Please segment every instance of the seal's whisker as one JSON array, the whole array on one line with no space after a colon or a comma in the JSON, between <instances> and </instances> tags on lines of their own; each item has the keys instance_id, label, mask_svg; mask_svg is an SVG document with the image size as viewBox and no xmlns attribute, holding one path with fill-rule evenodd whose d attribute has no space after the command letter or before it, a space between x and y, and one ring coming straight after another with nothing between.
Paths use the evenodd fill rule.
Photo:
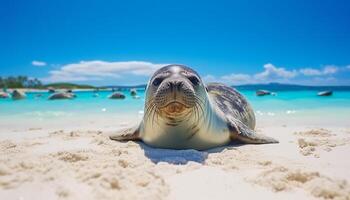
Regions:
<instances>
[{"instance_id":1,"label":"seal's whisker","mask_svg":"<svg viewBox=\"0 0 350 200\"><path fill-rule=\"evenodd\" d=\"M156 97L150 97L147 102L148 102L145 109L146 110L144 114L150 116L147 118L152 120L151 121L152 127L155 123L159 124L159 116L160 112L158 108L157 107L155 100Z\"/></svg>"},{"instance_id":2,"label":"seal's whisker","mask_svg":"<svg viewBox=\"0 0 350 200\"><path fill-rule=\"evenodd\" d=\"M195 108L195 123L198 124L200 119L200 114L198 109L198 105L196 104L194 108Z\"/></svg>"},{"instance_id":3,"label":"seal's whisker","mask_svg":"<svg viewBox=\"0 0 350 200\"><path fill-rule=\"evenodd\" d=\"M148 102L149 103L145 104L145 114L147 114L148 113L150 108L153 103L152 99L148 100Z\"/></svg>"},{"instance_id":4,"label":"seal's whisker","mask_svg":"<svg viewBox=\"0 0 350 200\"><path fill-rule=\"evenodd\" d=\"M203 110L204 109L202 109L200 104L197 105L198 114L199 112L198 117L198 122L202 119L203 119L207 116L204 116L205 114ZM201 111L201 116L200 114Z\"/></svg>"},{"instance_id":5,"label":"seal's whisker","mask_svg":"<svg viewBox=\"0 0 350 200\"><path fill-rule=\"evenodd\" d=\"M200 99L202 98L194 95L194 98L200 102L204 104L204 100L202 99Z\"/></svg>"},{"instance_id":6,"label":"seal's whisker","mask_svg":"<svg viewBox=\"0 0 350 200\"><path fill-rule=\"evenodd\" d=\"M150 119L152 119L151 122L152 127L154 124L154 120L155 110L152 108L154 107L153 105L151 110L150 113L151 111L149 118Z\"/></svg>"},{"instance_id":7,"label":"seal's whisker","mask_svg":"<svg viewBox=\"0 0 350 200\"><path fill-rule=\"evenodd\" d=\"M150 116L145 119L149 119L152 118L152 123L151 123L153 126L154 119L154 115L155 115L157 111L155 101L154 103L153 99L150 99L146 107L146 110L145 115L146 115Z\"/></svg>"},{"instance_id":8,"label":"seal's whisker","mask_svg":"<svg viewBox=\"0 0 350 200\"><path fill-rule=\"evenodd\" d=\"M205 101L201 99L198 97L196 97L196 100L199 102L197 103L199 107L204 115L207 114L203 111L205 110L202 108L206 106Z\"/></svg>"},{"instance_id":9,"label":"seal's whisker","mask_svg":"<svg viewBox=\"0 0 350 200\"><path fill-rule=\"evenodd\" d=\"M145 115L149 116L153 114L153 109L150 107L147 111L146 113L145 111Z\"/></svg>"},{"instance_id":10,"label":"seal's whisker","mask_svg":"<svg viewBox=\"0 0 350 200\"><path fill-rule=\"evenodd\" d=\"M148 104L146 106L145 110L145 114L149 114L149 112L151 112L153 108L154 110L155 103L154 98L152 98L148 100Z\"/></svg>"},{"instance_id":11,"label":"seal's whisker","mask_svg":"<svg viewBox=\"0 0 350 200\"><path fill-rule=\"evenodd\" d=\"M199 103L197 104L204 115L206 114L204 111L203 107L201 103Z\"/></svg>"},{"instance_id":12,"label":"seal's whisker","mask_svg":"<svg viewBox=\"0 0 350 200\"><path fill-rule=\"evenodd\" d=\"M159 109L155 106L155 111L154 112L157 117L156 123L159 125L159 120L160 122L159 117L160 113Z\"/></svg>"},{"instance_id":13,"label":"seal's whisker","mask_svg":"<svg viewBox=\"0 0 350 200\"><path fill-rule=\"evenodd\" d=\"M156 115L158 115L155 104L152 108L152 123L153 125L155 121L156 123L159 122L154 120Z\"/></svg>"}]
</instances>

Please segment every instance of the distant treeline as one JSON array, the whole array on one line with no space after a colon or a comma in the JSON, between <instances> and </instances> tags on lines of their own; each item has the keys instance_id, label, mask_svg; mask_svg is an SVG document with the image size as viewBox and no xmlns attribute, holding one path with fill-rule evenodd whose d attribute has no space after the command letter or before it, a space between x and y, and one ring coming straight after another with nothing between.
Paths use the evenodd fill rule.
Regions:
<instances>
[{"instance_id":1,"label":"distant treeline","mask_svg":"<svg viewBox=\"0 0 350 200\"><path fill-rule=\"evenodd\" d=\"M39 80L36 78L29 78L26 76L19 76L13 77L15 76L10 76L8 77L0 77L0 89L3 88L24 88L45 89L52 87L50 88L59 89L92 89L96 87L89 85L84 85L68 83L58 83L44 84Z\"/></svg>"},{"instance_id":2,"label":"distant treeline","mask_svg":"<svg viewBox=\"0 0 350 200\"><path fill-rule=\"evenodd\" d=\"M89 85L76 84L70 83L53 83L45 85L46 88L51 87L57 89L64 89L62 88L67 89L92 89L96 88L96 87Z\"/></svg>"},{"instance_id":3,"label":"distant treeline","mask_svg":"<svg viewBox=\"0 0 350 200\"><path fill-rule=\"evenodd\" d=\"M36 78L29 78L26 76L21 76L13 77L15 76L10 76L8 77L0 77L0 88L39 88L43 87L43 85L41 81Z\"/></svg>"}]
</instances>

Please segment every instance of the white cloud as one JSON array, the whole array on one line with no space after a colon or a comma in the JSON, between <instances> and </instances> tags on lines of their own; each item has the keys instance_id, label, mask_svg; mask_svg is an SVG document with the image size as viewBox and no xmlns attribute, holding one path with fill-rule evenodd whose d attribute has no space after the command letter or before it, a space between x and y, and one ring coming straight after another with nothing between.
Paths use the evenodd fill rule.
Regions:
<instances>
[{"instance_id":1,"label":"white cloud","mask_svg":"<svg viewBox=\"0 0 350 200\"><path fill-rule=\"evenodd\" d=\"M302 73L303 75L310 76L317 76L322 75L322 72L320 70L311 68L304 68L299 70L301 74Z\"/></svg>"},{"instance_id":2,"label":"white cloud","mask_svg":"<svg viewBox=\"0 0 350 200\"><path fill-rule=\"evenodd\" d=\"M41 61L33 60L31 64L34 66L43 67L41 66L45 66L48 64L45 62Z\"/></svg>"},{"instance_id":3,"label":"white cloud","mask_svg":"<svg viewBox=\"0 0 350 200\"><path fill-rule=\"evenodd\" d=\"M62 66L58 65L49 72L49 76L41 79L43 82L86 82L90 83L96 81L96 84L110 82L108 83L115 84L116 82L124 84L146 83L147 79L158 69L168 64L155 64L150 62L140 61L110 62L98 60L94 60L92 61L84 61L63 65ZM305 83L321 81L321 79L314 80L309 78L305 79L306 76L322 77L324 82L336 82L335 78L328 78L331 76L342 70L350 69L350 65L341 67L332 65L325 65L322 69L308 68L297 70L274 66L273 64L269 63L263 66L263 70L254 74L236 73L228 74L221 76L208 75L201 78L206 82L222 82L231 85L236 85L254 83L267 83L271 82L292 83Z\"/></svg>"},{"instance_id":4,"label":"white cloud","mask_svg":"<svg viewBox=\"0 0 350 200\"><path fill-rule=\"evenodd\" d=\"M64 65L58 70L54 70L49 72L50 76L42 79L45 82L54 82L77 81L102 80L109 78L119 78L122 76L127 74L137 76L148 76L152 74L155 70L167 64L156 64L148 62L140 61L113 62L109 62L97 60L92 61L82 61L78 63L75 63Z\"/></svg>"},{"instance_id":5,"label":"white cloud","mask_svg":"<svg viewBox=\"0 0 350 200\"><path fill-rule=\"evenodd\" d=\"M209 74L207 75L202 77L202 80L204 80L204 82L218 82L217 76L216 78L214 75Z\"/></svg>"},{"instance_id":6,"label":"white cloud","mask_svg":"<svg viewBox=\"0 0 350 200\"><path fill-rule=\"evenodd\" d=\"M254 84L259 83L268 83L273 82L302 84L309 85L326 85L349 84L349 81L341 79L334 76L341 71L350 70L350 65L345 66L327 65L320 69L312 68L304 68L299 70L291 69L293 70L288 70L282 67L277 67L269 63L264 65L264 70L255 74L230 74L222 76L216 77L212 75L209 75L210 79L208 82L212 81L225 83L229 85ZM311 75L314 78L310 78Z\"/></svg>"},{"instance_id":7,"label":"white cloud","mask_svg":"<svg viewBox=\"0 0 350 200\"><path fill-rule=\"evenodd\" d=\"M280 67L277 67L272 64L268 63L263 66L264 70L261 72L255 74L249 75L251 74L244 74L240 73L236 74L234 73L226 75L219 77L218 78L212 75L207 75L204 79L205 81L210 82L214 81L219 82L223 82L230 85L236 85L253 83L257 83L280 82L287 82L291 79L297 76L298 74L296 70L289 71L284 68Z\"/></svg>"},{"instance_id":8,"label":"white cloud","mask_svg":"<svg viewBox=\"0 0 350 200\"><path fill-rule=\"evenodd\" d=\"M231 75L227 75L220 77L222 78L224 82L235 83L239 83L243 84L244 83L248 83L252 82L252 77L250 75L246 74L229 74Z\"/></svg>"},{"instance_id":9,"label":"white cloud","mask_svg":"<svg viewBox=\"0 0 350 200\"><path fill-rule=\"evenodd\" d=\"M260 73L254 75L255 78L259 80L269 80L279 78L285 79L289 79L294 77L297 75L297 71L295 70L289 71L284 68L280 67L280 68L274 66L273 64L269 63L264 65L264 71Z\"/></svg>"},{"instance_id":10,"label":"white cloud","mask_svg":"<svg viewBox=\"0 0 350 200\"><path fill-rule=\"evenodd\" d=\"M308 68L304 68L299 70L299 72L306 76L318 76L329 75L337 73L339 69L339 67L332 65L326 65L323 69L319 70L321 69Z\"/></svg>"},{"instance_id":11,"label":"white cloud","mask_svg":"<svg viewBox=\"0 0 350 200\"><path fill-rule=\"evenodd\" d=\"M323 73L327 75L330 74L334 74L338 71L338 67L333 65L327 65L329 66L325 66L323 70Z\"/></svg>"}]
</instances>

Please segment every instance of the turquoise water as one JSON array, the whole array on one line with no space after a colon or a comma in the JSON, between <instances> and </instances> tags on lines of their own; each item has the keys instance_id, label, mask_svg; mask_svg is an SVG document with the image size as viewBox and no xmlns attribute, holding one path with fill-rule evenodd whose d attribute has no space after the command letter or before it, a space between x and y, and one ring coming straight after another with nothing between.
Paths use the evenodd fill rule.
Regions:
<instances>
[{"instance_id":1,"label":"turquoise water","mask_svg":"<svg viewBox=\"0 0 350 200\"><path fill-rule=\"evenodd\" d=\"M27 97L21 100L4 99L0 99L0 117L5 115L8 116L18 116L23 115L27 116L50 117L58 117L67 114L82 114L113 113L117 114L120 113L136 113L143 109L144 101L144 91L139 91L138 93L139 99L134 99L125 91L126 98L122 100L114 100L107 98L113 92L105 91L99 92L99 97L93 97L94 92L80 91L78 92L74 92L77 96L76 98L63 100L48 100L48 97L52 94L41 92L34 92L26 93ZM41 97L37 97L38 93L42 95Z\"/></svg>"},{"instance_id":2,"label":"turquoise water","mask_svg":"<svg viewBox=\"0 0 350 200\"><path fill-rule=\"evenodd\" d=\"M93 92L81 91L83 92L76 92L77 98L70 100L49 100L47 99L50 94L41 91L42 97L36 97L38 92L27 93L27 98L22 100L15 101L11 99L0 99L0 118L10 117L47 118L63 117L68 115L72 115L113 114L117 115L132 114L142 114L144 103L144 91L138 91L139 99L135 99L130 96L128 92L124 92L126 99L122 100L112 100L107 97L112 93L108 91L99 92L99 97L93 97ZM316 95L317 91L288 91L278 92L276 96L269 96L259 97L255 95L255 91L244 90L246 91L241 91L247 98L253 107L257 115L268 115L272 116L285 115L291 115L301 113L331 113L344 116L350 118L350 91L335 91L332 96L328 97L320 97Z\"/></svg>"}]
</instances>

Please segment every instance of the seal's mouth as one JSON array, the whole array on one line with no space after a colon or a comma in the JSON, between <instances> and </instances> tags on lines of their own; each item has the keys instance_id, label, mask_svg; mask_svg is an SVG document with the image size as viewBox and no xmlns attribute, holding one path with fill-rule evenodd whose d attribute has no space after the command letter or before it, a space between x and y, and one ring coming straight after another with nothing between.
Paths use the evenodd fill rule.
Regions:
<instances>
[{"instance_id":1,"label":"seal's mouth","mask_svg":"<svg viewBox=\"0 0 350 200\"><path fill-rule=\"evenodd\" d=\"M184 112L184 111L189 107L184 104L178 101L172 101L168 103L161 109L167 113L172 114L180 114Z\"/></svg>"}]
</instances>

